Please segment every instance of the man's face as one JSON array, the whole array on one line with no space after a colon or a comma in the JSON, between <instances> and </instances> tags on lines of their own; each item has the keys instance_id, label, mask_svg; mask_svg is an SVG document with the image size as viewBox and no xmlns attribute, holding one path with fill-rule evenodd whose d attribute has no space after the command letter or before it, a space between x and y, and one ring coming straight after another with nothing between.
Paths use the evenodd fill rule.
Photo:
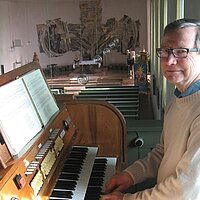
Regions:
<instances>
[{"instance_id":1,"label":"man's face","mask_svg":"<svg viewBox=\"0 0 200 200\"><path fill-rule=\"evenodd\" d=\"M189 52L187 57L185 58L175 58L171 52L167 58L161 58L161 67L164 75L169 82L175 84L178 89L182 92L186 90L189 86L197 80L200 79L200 54L196 52ZM162 48L170 49L179 48L192 48L196 47L195 45L196 29L194 28L185 28L179 30L175 32L170 32L165 34L163 40Z\"/></svg>"}]
</instances>

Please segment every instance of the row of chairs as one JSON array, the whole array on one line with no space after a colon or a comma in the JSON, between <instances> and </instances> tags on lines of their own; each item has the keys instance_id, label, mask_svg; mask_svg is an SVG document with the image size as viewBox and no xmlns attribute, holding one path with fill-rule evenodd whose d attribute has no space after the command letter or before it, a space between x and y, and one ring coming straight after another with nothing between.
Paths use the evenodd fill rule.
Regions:
<instances>
[{"instance_id":1,"label":"row of chairs","mask_svg":"<svg viewBox=\"0 0 200 200\"><path fill-rule=\"evenodd\" d=\"M75 97L75 99L82 100L102 100L114 105L117 109L118 108L125 118L130 118L136 120L140 119L139 118L139 87L137 86L107 86L109 87L103 86L87 86L87 87L79 92Z\"/></svg>"}]
</instances>

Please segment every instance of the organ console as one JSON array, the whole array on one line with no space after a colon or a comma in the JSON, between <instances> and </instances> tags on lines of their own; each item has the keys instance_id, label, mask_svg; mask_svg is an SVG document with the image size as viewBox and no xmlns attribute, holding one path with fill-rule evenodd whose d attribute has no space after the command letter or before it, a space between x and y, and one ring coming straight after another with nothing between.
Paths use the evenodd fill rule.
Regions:
<instances>
[{"instance_id":1,"label":"organ console","mask_svg":"<svg viewBox=\"0 0 200 200\"><path fill-rule=\"evenodd\" d=\"M40 131L28 142L28 148L22 148L22 153L13 153L12 146L1 128L0 141L0 199L5 200L30 200L34 199L38 200L55 199L59 200L63 199L82 200L98 200L104 189L104 184L108 177L116 172L121 170L126 161L126 126L124 118L116 108L106 102L100 101L82 101L65 99L66 95L56 97L56 104L60 108L55 111L49 121L42 126ZM38 62L32 62L0 76L0 94L1 92L1 87L19 78L36 70L42 71ZM16 144L18 139L21 140L20 133L16 139ZM4 127L0 119L0 128ZM10 119L11 125L12 127L12 119Z\"/></svg>"}]
</instances>

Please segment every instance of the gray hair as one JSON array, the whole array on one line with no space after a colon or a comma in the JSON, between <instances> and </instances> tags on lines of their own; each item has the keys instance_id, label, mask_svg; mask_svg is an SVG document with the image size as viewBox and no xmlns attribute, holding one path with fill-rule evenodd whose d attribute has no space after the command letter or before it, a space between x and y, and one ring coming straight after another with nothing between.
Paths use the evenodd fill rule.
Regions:
<instances>
[{"instance_id":1,"label":"gray hair","mask_svg":"<svg viewBox=\"0 0 200 200\"><path fill-rule=\"evenodd\" d=\"M195 27L197 31L195 43L196 43L197 48L200 48L200 19L195 19L185 18L181 18L183 19L179 19L170 23L165 27L164 31L164 35L169 32L171 32L179 30L179 29L191 27Z\"/></svg>"}]
</instances>

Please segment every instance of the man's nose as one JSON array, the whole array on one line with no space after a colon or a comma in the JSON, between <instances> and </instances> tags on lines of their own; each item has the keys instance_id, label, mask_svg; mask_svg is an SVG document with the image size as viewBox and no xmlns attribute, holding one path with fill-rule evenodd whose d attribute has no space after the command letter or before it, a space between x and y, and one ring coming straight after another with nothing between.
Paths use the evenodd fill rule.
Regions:
<instances>
[{"instance_id":1,"label":"man's nose","mask_svg":"<svg viewBox=\"0 0 200 200\"><path fill-rule=\"evenodd\" d=\"M172 52L169 52L168 57L167 56L166 61L169 66L172 65L176 64L177 63L177 59L173 54Z\"/></svg>"}]
</instances>

